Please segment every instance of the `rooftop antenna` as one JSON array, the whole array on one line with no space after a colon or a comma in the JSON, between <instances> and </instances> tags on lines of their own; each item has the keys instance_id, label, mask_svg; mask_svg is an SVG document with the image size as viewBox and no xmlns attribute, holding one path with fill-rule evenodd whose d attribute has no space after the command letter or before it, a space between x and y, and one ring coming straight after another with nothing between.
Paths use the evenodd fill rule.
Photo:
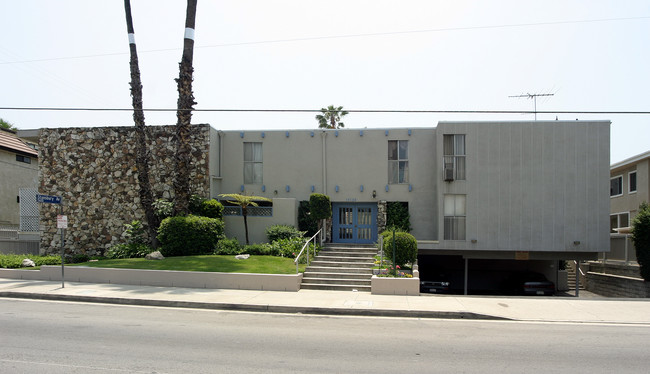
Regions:
<instances>
[{"instance_id":1,"label":"rooftop antenna","mask_svg":"<svg viewBox=\"0 0 650 374\"><path fill-rule=\"evenodd\" d=\"M537 120L537 116L536 101L537 97L544 96L554 96L554 94L546 93L535 93L533 94L528 93L524 94L511 96L507 96L513 98L526 98L533 99L534 103L534 109L535 121Z\"/></svg>"}]
</instances>

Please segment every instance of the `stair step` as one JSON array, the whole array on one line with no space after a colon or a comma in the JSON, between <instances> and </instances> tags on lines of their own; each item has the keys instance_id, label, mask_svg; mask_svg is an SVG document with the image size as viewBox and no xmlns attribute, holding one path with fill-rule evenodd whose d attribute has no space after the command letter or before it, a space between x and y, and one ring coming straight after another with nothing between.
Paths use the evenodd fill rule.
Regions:
<instances>
[{"instance_id":1,"label":"stair step","mask_svg":"<svg viewBox=\"0 0 650 374\"><path fill-rule=\"evenodd\" d=\"M373 258L374 260L375 253L369 251L365 252L353 251L355 252L349 251L351 252L339 251L321 251L319 255L320 256L333 256L352 257L356 257Z\"/></svg>"},{"instance_id":2,"label":"stair step","mask_svg":"<svg viewBox=\"0 0 650 374\"><path fill-rule=\"evenodd\" d=\"M372 273L368 272L364 273L356 273L334 272L326 272L318 271L320 272L310 271L305 271L303 274L303 279L310 278L328 278L333 279L331 278L340 279L360 279L367 280L371 279Z\"/></svg>"},{"instance_id":3,"label":"stair step","mask_svg":"<svg viewBox=\"0 0 650 374\"><path fill-rule=\"evenodd\" d=\"M362 268L372 268L374 265L374 261L373 263L359 262L354 262L332 261L323 261L317 258L317 260L312 261L311 265L315 266L336 267L346 267L351 268L349 267Z\"/></svg>"},{"instance_id":4,"label":"stair step","mask_svg":"<svg viewBox=\"0 0 650 374\"><path fill-rule=\"evenodd\" d=\"M361 292L371 292L371 286L358 285L356 286L352 285L338 284L327 284L329 285L318 284L304 283L301 285L301 289L323 290L344 291L351 291L355 290Z\"/></svg>"},{"instance_id":5,"label":"stair step","mask_svg":"<svg viewBox=\"0 0 650 374\"><path fill-rule=\"evenodd\" d=\"M371 286L371 279L342 279L320 278L309 278L303 278L303 284L319 284L332 285L330 284L338 285L342 284L347 285L360 285Z\"/></svg>"},{"instance_id":6,"label":"stair step","mask_svg":"<svg viewBox=\"0 0 650 374\"><path fill-rule=\"evenodd\" d=\"M349 257L337 256L323 255L319 255L315 258L319 261L323 261L346 262L362 262L373 263L374 265L374 258L372 257Z\"/></svg>"},{"instance_id":7,"label":"stair step","mask_svg":"<svg viewBox=\"0 0 650 374\"><path fill-rule=\"evenodd\" d=\"M312 265L307 268L304 272L313 272L336 273L350 273L363 274L367 274L371 275L373 270L369 267L364 268L354 267L341 267L319 266L315 266L312 261Z\"/></svg>"}]
</instances>

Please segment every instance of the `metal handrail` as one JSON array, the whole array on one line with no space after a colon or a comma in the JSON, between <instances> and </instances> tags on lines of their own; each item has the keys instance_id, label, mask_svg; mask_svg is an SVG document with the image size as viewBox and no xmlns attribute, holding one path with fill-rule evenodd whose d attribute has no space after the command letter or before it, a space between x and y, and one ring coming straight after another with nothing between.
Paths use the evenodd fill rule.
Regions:
<instances>
[{"instance_id":1,"label":"metal handrail","mask_svg":"<svg viewBox=\"0 0 650 374\"><path fill-rule=\"evenodd\" d=\"M580 267L579 263L575 260L573 261L576 266L576 268L582 276L585 276L585 274Z\"/></svg>"},{"instance_id":2,"label":"metal handrail","mask_svg":"<svg viewBox=\"0 0 650 374\"><path fill-rule=\"evenodd\" d=\"M306 247L307 249L309 244L313 239L314 243L314 248L316 248L316 237L320 234L321 230L317 230L319 231L311 237L311 238L306 241L301 250L295 259L294 262L296 265L296 274L300 273L299 272L299 260L303 253ZM307 264L309 264L309 248L307 251Z\"/></svg>"}]
</instances>

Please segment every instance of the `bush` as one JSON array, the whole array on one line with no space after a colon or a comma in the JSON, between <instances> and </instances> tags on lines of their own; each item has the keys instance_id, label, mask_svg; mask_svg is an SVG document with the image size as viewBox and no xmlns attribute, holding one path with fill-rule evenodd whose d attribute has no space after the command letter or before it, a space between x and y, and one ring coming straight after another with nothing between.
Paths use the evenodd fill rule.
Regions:
<instances>
[{"instance_id":1,"label":"bush","mask_svg":"<svg viewBox=\"0 0 650 374\"><path fill-rule=\"evenodd\" d=\"M650 281L650 206L644 202L640 206L637 214L633 221L632 232L632 238L636 250L637 262L639 263L641 276L646 281Z\"/></svg>"},{"instance_id":2,"label":"bush","mask_svg":"<svg viewBox=\"0 0 650 374\"><path fill-rule=\"evenodd\" d=\"M310 237L314 235L318 230L318 221L314 218L312 216L309 210L310 205L309 201L304 200L300 201L298 211L298 229L306 232L306 235Z\"/></svg>"},{"instance_id":3,"label":"bush","mask_svg":"<svg viewBox=\"0 0 650 374\"><path fill-rule=\"evenodd\" d=\"M280 254L277 252L273 252L273 249L270 244L266 243L260 244L253 244L244 246L241 253L245 254L256 255L277 256Z\"/></svg>"},{"instance_id":4,"label":"bush","mask_svg":"<svg viewBox=\"0 0 650 374\"><path fill-rule=\"evenodd\" d=\"M193 193L190 197L189 202L189 206L190 214L194 215L201 216L202 205L203 203L206 199L198 195L194 194Z\"/></svg>"},{"instance_id":5,"label":"bush","mask_svg":"<svg viewBox=\"0 0 650 374\"><path fill-rule=\"evenodd\" d=\"M111 247L106 251L105 256L106 258L111 259L138 258L142 258L152 251L151 247L145 244L119 244Z\"/></svg>"},{"instance_id":6,"label":"bush","mask_svg":"<svg viewBox=\"0 0 650 374\"><path fill-rule=\"evenodd\" d=\"M36 266L49 265L61 265L61 257L52 255L53 256L28 255L20 254L22 255L12 254L0 254L0 268L8 268L13 269L22 267L22 261L25 259L30 259L34 262Z\"/></svg>"},{"instance_id":7,"label":"bush","mask_svg":"<svg viewBox=\"0 0 650 374\"><path fill-rule=\"evenodd\" d=\"M410 222L410 216L408 208L408 203L398 202L387 202L387 221L386 223L387 227L395 227L399 231L410 232L412 228Z\"/></svg>"},{"instance_id":8,"label":"bush","mask_svg":"<svg viewBox=\"0 0 650 374\"><path fill-rule=\"evenodd\" d=\"M332 209L330 200L329 196L322 194L314 193L310 195L310 214L315 220L322 219L326 219L332 217Z\"/></svg>"},{"instance_id":9,"label":"bush","mask_svg":"<svg viewBox=\"0 0 650 374\"><path fill-rule=\"evenodd\" d=\"M215 199L211 199L209 200L205 200L201 203L199 215L206 217L218 219L222 219L222 216L224 208L220 202Z\"/></svg>"},{"instance_id":10,"label":"bush","mask_svg":"<svg viewBox=\"0 0 650 374\"><path fill-rule=\"evenodd\" d=\"M396 231L395 236L395 245L396 249L395 258L395 265L403 266L407 263L414 263L417 258L417 241L414 236L406 232ZM381 234L383 238L384 251L385 257L392 261L393 256L393 231L385 231Z\"/></svg>"},{"instance_id":11,"label":"bush","mask_svg":"<svg viewBox=\"0 0 650 374\"><path fill-rule=\"evenodd\" d=\"M213 252L219 240L223 238L224 228L223 220L192 215L187 216L182 216L170 217L163 220L158 230L158 238L162 246L160 250L164 256L178 256L208 254Z\"/></svg>"},{"instance_id":12,"label":"bush","mask_svg":"<svg viewBox=\"0 0 650 374\"><path fill-rule=\"evenodd\" d=\"M292 226L288 225L274 225L267 227L265 232L268 240L271 244L277 240L281 239L302 238L305 233L299 230Z\"/></svg>"},{"instance_id":13,"label":"bush","mask_svg":"<svg viewBox=\"0 0 650 374\"><path fill-rule=\"evenodd\" d=\"M217 244L214 253L216 255L237 255L243 253L242 249L243 249L236 238L222 238Z\"/></svg>"},{"instance_id":14,"label":"bush","mask_svg":"<svg viewBox=\"0 0 650 374\"><path fill-rule=\"evenodd\" d=\"M154 210L154 214L161 220L173 216L173 203L164 199L156 199L152 204Z\"/></svg>"},{"instance_id":15,"label":"bush","mask_svg":"<svg viewBox=\"0 0 650 374\"><path fill-rule=\"evenodd\" d=\"M66 256L65 260L67 264L68 263L80 263L87 262L90 260L90 256L89 256L85 254L78 254L80 253L70 256Z\"/></svg>"}]
</instances>

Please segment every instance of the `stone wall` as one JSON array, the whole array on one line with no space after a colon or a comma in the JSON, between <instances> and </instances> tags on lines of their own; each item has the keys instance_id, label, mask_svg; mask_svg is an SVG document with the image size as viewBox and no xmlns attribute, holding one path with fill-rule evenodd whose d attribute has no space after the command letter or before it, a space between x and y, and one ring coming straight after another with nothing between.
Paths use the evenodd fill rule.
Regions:
<instances>
[{"instance_id":1,"label":"stone wall","mask_svg":"<svg viewBox=\"0 0 650 374\"><path fill-rule=\"evenodd\" d=\"M91 256L103 254L110 246L121 243L125 224L135 220L144 221L144 213L140 203L135 156L136 139L134 127L99 127L95 128L72 128L42 129L39 144L40 175L38 192L49 195L62 196L64 213L68 218L65 247L68 254L84 253ZM174 126L147 127L150 148L150 177L155 198L173 199L174 159ZM191 129L193 167L190 184L191 192L207 197L209 193L209 125L194 125ZM45 253L57 253L60 249L60 237L57 233L56 221L59 205L41 204L41 224L45 228L41 238L41 246Z\"/></svg>"},{"instance_id":2,"label":"stone wall","mask_svg":"<svg viewBox=\"0 0 650 374\"><path fill-rule=\"evenodd\" d=\"M646 282L641 278L638 265L612 264L610 263L604 264L600 262L589 262L590 271L586 275L586 289L597 294L610 297L643 298L650 297L650 282Z\"/></svg>"}]
</instances>

